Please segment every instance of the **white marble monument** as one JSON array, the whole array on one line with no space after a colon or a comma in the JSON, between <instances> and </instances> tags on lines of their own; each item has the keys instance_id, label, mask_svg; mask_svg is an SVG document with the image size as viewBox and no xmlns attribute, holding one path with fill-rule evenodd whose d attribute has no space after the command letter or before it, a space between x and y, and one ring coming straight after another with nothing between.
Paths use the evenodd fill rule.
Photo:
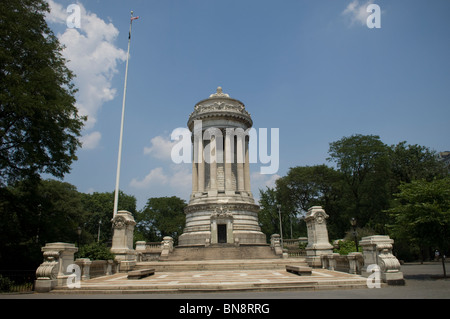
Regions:
<instances>
[{"instance_id":1,"label":"white marble monument","mask_svg":"<svg viewBox=\"0 0 450 319\"><path fill-rule=\"evenodd\" d=\"M266 244L266 237L261 231L258 221L259 206L255 204L250 188L249 137L248 132L253 123L250 115L241 101L231 98L219 87L216 92L208 98L197 103L189 118L187 125L192 134L193 151L192 178L192 191L189 203L185 210L186 218L186 225L183 233L179 238L179 246L206 246L220 244L244 245L249 244Z\"/></svg>"}]
</instances>

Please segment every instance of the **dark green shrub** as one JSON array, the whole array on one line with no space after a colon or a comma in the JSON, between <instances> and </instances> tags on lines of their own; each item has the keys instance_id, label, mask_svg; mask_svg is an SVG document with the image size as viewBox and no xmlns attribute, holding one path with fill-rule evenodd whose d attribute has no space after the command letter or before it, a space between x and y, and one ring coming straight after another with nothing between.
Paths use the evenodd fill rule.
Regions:
<instances>
[{"instance_id":1,"label":"dark green shrub","mask_svg":"<svg viewBox=\"0 0 450 319\"><path fill-rule=\"evenodd\" d=\"M90 244L80 247L79 250L76 255L76 258L88 258L91 260L113 260L115 256L111 253L110 248L109 248L104 244L94 242Z\"/></svg>"},{"instance_id":2,"label":"dark green shrub","mask_svg":"<svg viewBox=\"0 0 450 319\"><path fill-rule=\"evenodd\" d=\"M13 286L14 282L9 279L8 277L3 277L1 274L0 276L0 291L4 292L8 292L10 291L12 286Z\"/></svg>"},{"instance_id":3,"label":"dark green shrub","mask_svg":"<svg viewBox=\"0 0 450 319\"><path fill-rule=\"evenodd\" d=\"M355 242L354 241L340 240L338 243L338 248L336 248L333 250L335 253L339 253L341 255L347 255L352 252L356 252ZM358 252L362 252L362 250L360 246L358 246Z\"/></svg>"}]
</instances>

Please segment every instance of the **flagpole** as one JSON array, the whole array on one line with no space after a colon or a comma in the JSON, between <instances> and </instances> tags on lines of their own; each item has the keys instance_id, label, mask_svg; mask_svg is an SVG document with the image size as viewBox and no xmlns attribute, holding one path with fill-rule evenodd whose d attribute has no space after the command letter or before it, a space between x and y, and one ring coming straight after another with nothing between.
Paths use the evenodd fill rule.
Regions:
<instances>
[{"instance_id":1,"label":"flagpole","mask_svg":"<svg viewBox=\"0 0 450 319\"><path fill-rule=\"evenodd\" d=\"M115 217L118 211L118 202L119 190L120 172L122 152L123 137L124 123L124 119L127 85L128 71L129 61L130 49L131 39L132 23L134 19L139 17L133 18L133 11L131 11L130 26L129 33L128 46L127 57L125 77L124 88L122 108L121 124L120 133L119 145L118 158L117 166L116 181L115 190L114 203L113 218Z\"/></svg>"}]
</instances>

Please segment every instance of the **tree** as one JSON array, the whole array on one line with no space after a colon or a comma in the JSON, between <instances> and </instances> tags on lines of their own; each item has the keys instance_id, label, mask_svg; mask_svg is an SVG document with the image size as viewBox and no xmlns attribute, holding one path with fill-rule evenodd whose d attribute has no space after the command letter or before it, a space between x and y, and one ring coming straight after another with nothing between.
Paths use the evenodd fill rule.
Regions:
<instances>
[{"instance_id":1,"label":"tree","mask_svg":"<svg viewBox=\"0 0 450 319\"><path fill-rule=\"evenodd\" d=\"M385 144L381 142L378 136L370 135L361 135L357 134L349 137L344 137L340 140L330 144L329 155L328 160L336 162L339 171L343 174L344 186L343 200L342 205L348 208L344 213L348 219L355 217L358 221L359 227L364 227L366 224L379 233L385 233L384 226L386 218L382 211L389 208L391 196L389 184L390 176L390 166L388 148Z\"/></svg>"},{"instance_id":2,"label":"tree","mask_svg":"<svg viewBox=\"0 0 450 319\"><path fill-rule=\"evenodd\" d=\"M266 236L266 238L270 238L271 235L276 233L280 234L279 217L277 207L277 203L278 205L276 190L273 188L266 187L266 190L264 191L260 189L260 200L259 198L260 211L258 215L259 223L262 231Z\"/></svg>"},{"instance_id":3,"label":"tree","mask_svg":"<svg viewBox=\"0 0 450 319\"><path fill-rule=\"evenodd\" d=\"M337 201L339 197L342 177L336 170L325 165L317 165L313 166L298 166L290 169L287 175L276 180L276 197L282 205L290 218L298 219L298 215L304 215L310 207L317 205L323 206L330 216L330 220L336 221L332 226L336 226L339 216L339 205ZM332 227L334 232L337 227Z\"/></svg>"},{"instance_id":4,"label":"tree","mask_svg":"<svg viewBox=\"0 0 450 319\"><path fill-rule=\"evenodd\" d=\"M100 242L108 242L112 237L112 226L111 221L113 217L114 199L114 192L105 192L101 193L95 192L91 194L82 194L82 198L83 208L86 212L86 218L83 222L82 228L93 237L89 240L97 239L99 225L99 221L101 221L100 230ZM118 210L125 210L131 212L135 217L137 213L136 204L136 199L134 196L126 194L119 190Z\"/></svg>"},{"instance_id":5,"label":"tree","mask_svg":"<svg viewBox=\"0 0 450 319\"><path fill-rule=\"evenodd\" d=\"M18 182L14 185L3 190L3 196L0 200L0 264L3 266L7 265L11 267L31 267L42 261L41 246L49 242L77 242L77 228L85 218L80 194L73 185L55 180L43 180L37 183L25 181Z\"/></svg>"},{"instance_id":6,"label":"tree","mask_svg":"<svg viewBox=\"0 0 450 319\"><path fill-rule=\"evenodd\" d=\"M85 118L78 115L74 95L76 91L72 82L74 75L66 66L66 60L60 55L63 48L47 24L44 17L49 10L48 4L43 0L9 0L0 2L0 166L0 186L7 185L15 181L30 178L37 179L41 173L47 173L59 178L70 171L70 165L76 158L75 151L81 144L78 140Z\"/></svg>"},{"instance_id":7,"label":"tree","mask_svg":"<svg viewBox=\"0 0 450 319\"><path fill-rule=\"evenodd\" d=\"M181 235L185 225L185 219L184 208L187 206L185 201L175 196L170 197L161 197L148 199L147 203L143 210L137 214L136 220L137 224L136 229L147 241L161 241L166 236L171 236L176 244L180 235Z\"/></svg>"},{"instance_id":8,"label":"tree","mask_svg":"<svg viewBox=\"0 0 450 319\"><path fill-rule=\"evenodd\" d=\"M435 152L424 146L417 145L407 145L405 141L404 141L390 147L390 156L392 179L392 189L396 194L398 191L398 186L403 182L409 183L415 180L424 179L428 181L431 181L436 178L443 178L449 170L446 170L443 162L438 160Z\"/></svg>"},{"instance_id":9,"label":"tree","mask_svg":"<svg viewBox=\"0 0 450 319\"><path fill-rule=\"evenodd\" d=\"M449 247L450 227L450 176L442 179L436 179L432 181L420 180L413 181L410 183L403 183L399 186L400 192L395 195L398 206L392 208L388 211L394 218L394 223L392 226L393 236L399 238L408 240L413 244L418 245L425 244L438 249L442 255L448 252ZM446 277L445 264L443 258L442 260L444 275Z\"/></svg>"}]
</instances>

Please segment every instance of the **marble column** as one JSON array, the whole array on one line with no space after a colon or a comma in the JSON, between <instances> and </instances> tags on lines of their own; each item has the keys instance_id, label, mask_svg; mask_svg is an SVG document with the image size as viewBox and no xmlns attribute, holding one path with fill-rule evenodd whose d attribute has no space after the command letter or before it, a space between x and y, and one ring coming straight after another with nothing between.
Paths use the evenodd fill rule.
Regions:
<instances>
[{"instance_id":1,"label":"marble column","mask_svg":"<svg viewBox=\"0 0 450 319\"><path fill-rule=\"evenodd\" d=\"M248 194L251 194L250 177L250 172L249 153L249 138L246 138L245 145L245 154L244 173L244 187L246 192L248 192Z\"/></svg>"},{"instance_id":2,"label":"marble column","mask_svg":"<svg viewBox=\"0 0 450 319\"><path fill-rule=\"evenodd\" d=\"M233 153L231 140L232 136L229 134L225 134L225 153L224 155L225 159L224 163L225 175L225 191L226 193L232 191L233 191L234 194L234 189L232 189L232 163L234 155Z\"/></svg>"},{"instance_id":3,"label":"marble column","mask_svg":"<svg viewBox=\"0 0 450 319\"><path fill-rule=\"evenodd\" d=\"M198 146L198 154L197 158L198 164L198 192L202 192L201 193L205 191L205 164L203 156L204 150L202 137L197 140Z\"/></svg>"},{"instance_id":4,"label":"marble column","mask_svg":"<svg viewBox=\"0 0 450 319\"><path fill-rule=\"evenodd\" d=\"M245 141L244 143L245 136L238 135L236 139L237 148L237 190L241 192L244 191L244 173L245 151L244 152Z\"/></svg>"},{"instance_id":5,"label":"marble column","mask_svg":"<svg viewBox=\"0 0 450 319\"><path fill-rule=\"evenodd\" d=\"M194 194L197 192L198 188L198 173L197 169L196 156L195 154L198 154L198 147L196 143L194 138L193 148L192 159L192 194Z\"/></svg>"},{"instance_id":6,"label":"marble column","mask_svg":"<svg viewBox=\"0 0 450 319\"><path fill-rule=\"evenodd\" d=\"M209 147L210 152L209 156L210 166L210 191L213 193L217 193L217 188L218 190L217 183L217 149L216 136L212 136L211 140L210 141L210 149Z\"/></svg>"}]
</instances>

